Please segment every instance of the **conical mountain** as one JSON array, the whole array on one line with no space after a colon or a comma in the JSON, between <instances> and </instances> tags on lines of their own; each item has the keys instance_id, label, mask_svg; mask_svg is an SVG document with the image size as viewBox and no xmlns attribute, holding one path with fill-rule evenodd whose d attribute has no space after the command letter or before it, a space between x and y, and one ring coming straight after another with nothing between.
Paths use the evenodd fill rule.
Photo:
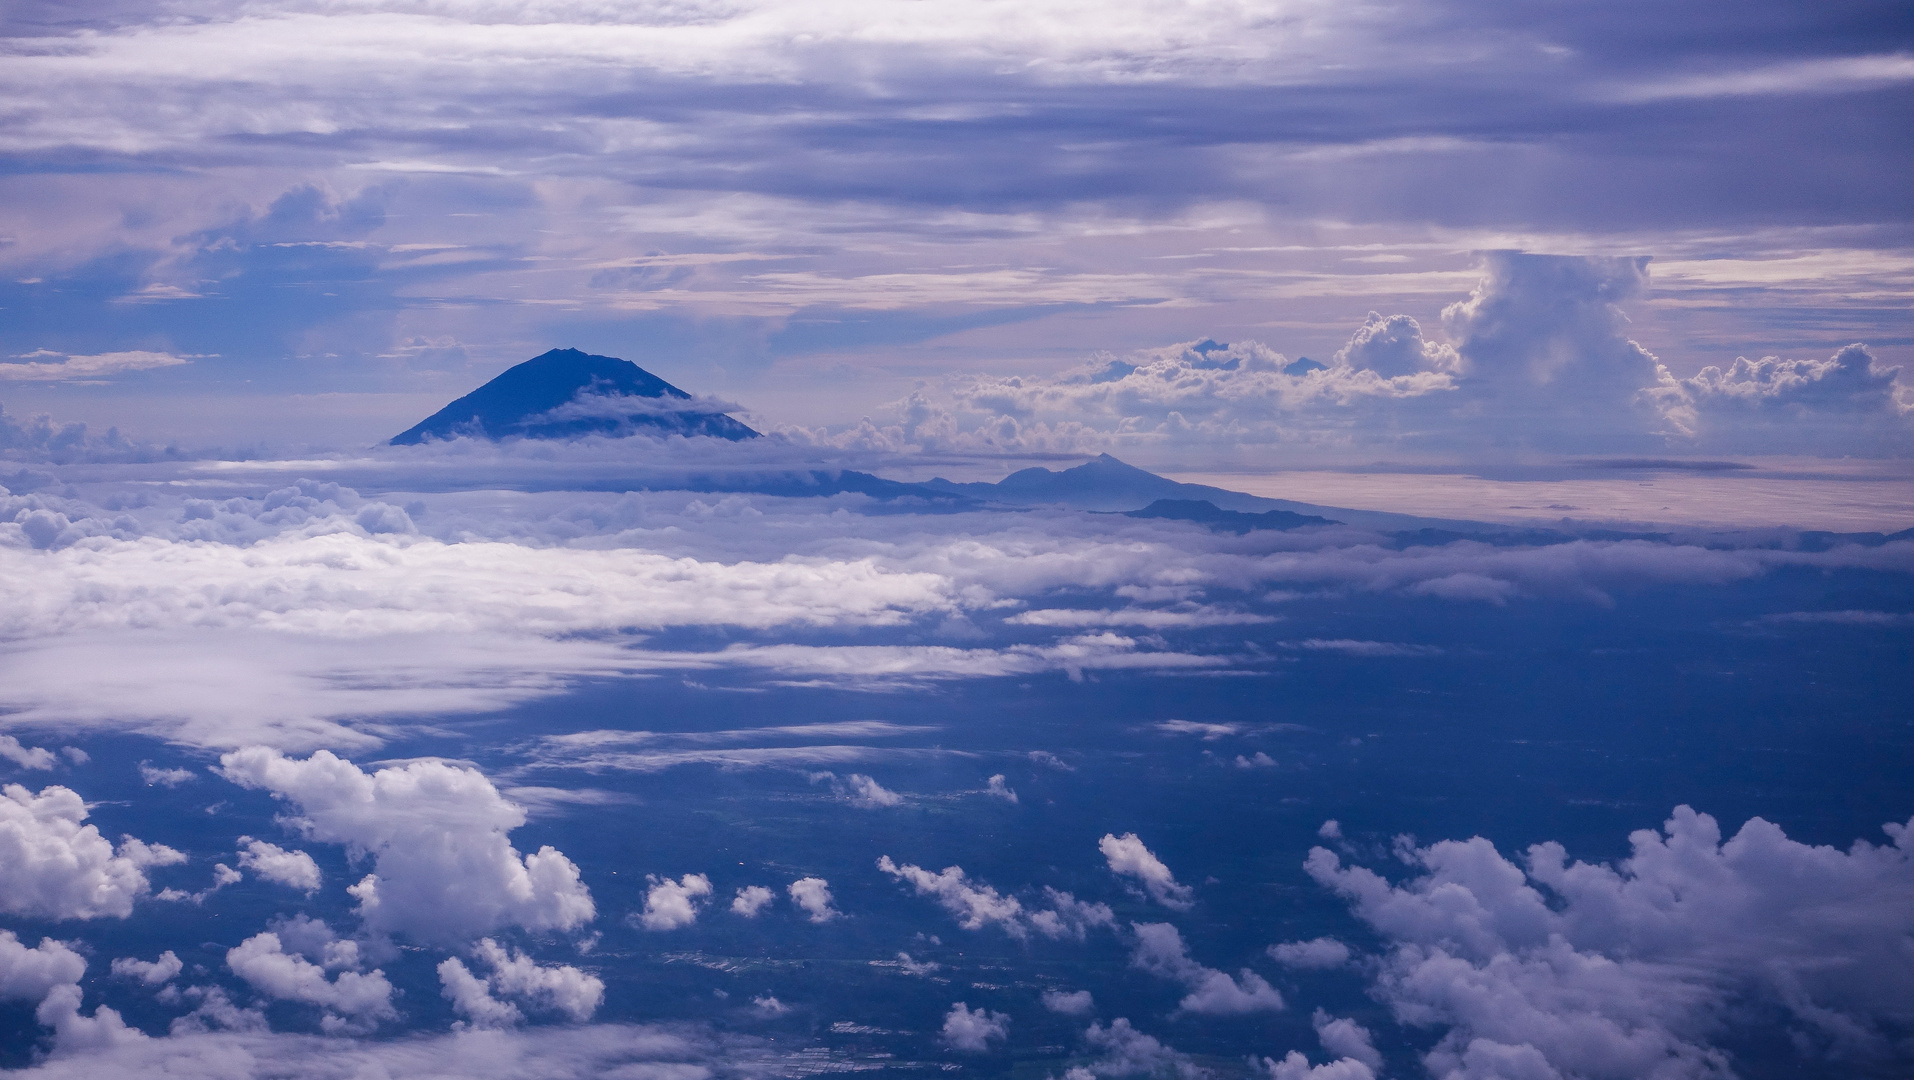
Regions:
<instances>
[{"instance_id":1,"label":"conical mountain","mask_svg":"<svg viewBox=\"0 0 1914 1080\"><path fill-rule=\"evenodd\" d=\"M735 441L758 437L760 433L725 414L691 405L691 395L631 362L572 349L554 349L509 369L391 440L393 446L455 437L568 439L594 434L618 436L638 434L718 437Z\"/></svg>"}]
</instances>

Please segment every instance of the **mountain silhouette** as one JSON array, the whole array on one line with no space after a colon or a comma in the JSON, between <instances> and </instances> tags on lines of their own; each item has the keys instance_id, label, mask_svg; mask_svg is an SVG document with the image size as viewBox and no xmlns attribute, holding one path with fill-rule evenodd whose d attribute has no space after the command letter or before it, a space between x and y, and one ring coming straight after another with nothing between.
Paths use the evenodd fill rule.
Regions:
<instances>
[{"instance_id":1,"label":"mountain silhouette","mask_svg":"<svg viewBox=\"0 0 1914 1080\"><path fill-rule=\"evenodd\" d=\"M721 412L694 404L691 395L628 361L569 349L554 349L510 369L389 441L391 445L415 445L431 439L450 439L455 437L565 439L595 434L618 436L641 434L654 435L711 436L735 441L759 437L760 433Z\"/></svg>"}]
</instances>

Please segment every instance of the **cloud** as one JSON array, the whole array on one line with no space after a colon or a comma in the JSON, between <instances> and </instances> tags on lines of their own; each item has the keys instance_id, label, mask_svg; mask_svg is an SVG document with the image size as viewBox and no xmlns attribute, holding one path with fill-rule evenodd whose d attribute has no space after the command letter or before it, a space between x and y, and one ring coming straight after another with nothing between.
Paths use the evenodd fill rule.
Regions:
<instances>
[{"instance_id":1,"label":"cloud","mask_svg":"<svg viewBox=\"0 0 1914 1080\"><path fill-rule=\"evenodd\" d=\"M383 1020L397 1019L397 1014L391 1003L393 988L380 969L365 973L344 969L328 980L325 969L297 954L285 952L278 934L268 931L254 935L227 952L226 963L232 971L259 992L272 998L314 1005L323 1009L322 1026L331 1031L370 1027Z\"/></svg>"},{"instance_id":2,"label":"cloud","mask_svg":"<svg viewBox=\"0 0 1914 1080\"><path fill-rule=\"evenodd\" d=\"M753 885L739 888L730 906L731 911L746 918L756 918L764 908L775 900L775 892L764 886Z\"/></svg>"},{"instance_id":3,"label":"cloud","mask_svg":"<svg viewBox=\"0 0 1914 1080\"><path fill-rule=\"evenodd\" d=\"M99 1005L91 1018L79 1013L83 993L78 983L87 966L85 958L64 943L45 937L35 949L27 949L11 930L0 930L0 998L38 1002L34 1014L38 1024L55 1029L57 1051L66 1052L121 1047L147 1039L139 1030L127 1027L115 1010Z\"/></svg>"},{"instance_id":4,"label":"cloud","mask_svg":"<svg viewBox=\"0 0 1914 1080\"><path fill-rule=\"evenodd\" d=\"M38 1002L56 987L78 983L87 968L87 959L62 942L46 937L34 949L28 949L11 930L0 930L0 998Z\"/></svg>"},{"instance_id":5,"label":"cloud","mask_svg":"<svg viewBox=\"0 0 1914 1080\"><path fill-rule=\"evenodd\" d=\"M708 877L701 874L687 874L677 881L652 875L648 879L651 883L643 910L636 920L645 930L664 931L677 929L690 925L696 921L701 900L712 893L713 887Z\"/></svg>"},{"instance_id":6,"label":"cloud","mask_svg":"<svg viewBox=\"0 0 1914 1080\"><path fill-rule=\"evenodd\" d=\"M845 784L851 804L867 810L900 806L904 800L902 796L884 788L868 775L853 773L846 778Z\"/></svg>"},{"instance_id":7,"label":"cloud","mask_svg":"<svg viewBox=\"0 0 1914 1080\"><path fill-rule=\"evenodd\" d=\"M256 747L222 755L222 774L242 786L265 789L297 808L289 823L316 841L344 844L373 856L374 871L348 890L359 901L358 912L373 932L399 932L432 943L456 943L508 925L538 931L577 929L595 917L595 906L573 863L550 845L523 856L509 842L509 832L526 822L523 810L505 799L478 770L427 760L367 772L325 750L303 760L288 758L277 751Z\"/></svg>"},{"instance_id":8,"label":"cloud","mask_svg":"<svg viewBox=\"0 0 1914 1080\"><path fill-rule=\"evenodd\" d=\"M509 1026L523 1019L518 1006L499 997L514 998L537 1007L562 1012L575 1022L588 1021L603 1001L604 983L600 978L568 965L541 966L521 952L504 948L488 937L474 945L475 958L490 968L490 976L482 979L472 974L458 957L449 958L437 966L445 997L452 1001L455 1010L480 1026Z\"/></svg>"},{"instance_id":9,"label":"cloud","mask_svg":"<svg viewBox=\"0 0 1914 1080\"><path fill-rule=\"evenodd\" d=\"M1091 992L1086 990L1073 991L1045 990L1041 996L1041 1000L1047 1011L1067 1015L1087 1015L1095 1010Z\"/></svg>"},{"instance_id":10,"label":"cloud","mask_svg":"<svg viewBox=\"0 0 1914 1080\"><path fill-rule=\"evenodd\" d=\"M1322 937L1311 940L1283 943L1269 946L1267 950L1269 956L1286 967L1307 970L1331 969L1341 967L1349 962L1352 953L1345 944L1333 938Z\"/></svg>"},{"instance_id":11,"label":"cloud","mask_svg":"<svg viewBox=\"0 0 1914 1080\"><path fill-rule=\"evenodd\" d=\"M1725 371L1713 364L1661 391L1665 406L1702 447L1762 446L1767 452L1790 451L1829 454L1844 451L1866 453L1905 452L1914 420L1914 400L1897 379L1902 368L1882 364L1865 345L1852 343L1825 360L1787 360L1770 355L1754 362L1740 356Z\"/></svg>"},{"instance_id":12,"label":"cloud","mask_svg":"<svg viewBox=\"0 0 1914 1080\"><path fill-rule=\"evenodd\" d=\"M1404 851L1421 875L1397 886L1318 847L1305 865L1312 877L1338 893L1391 945L1374 990L1401 1022L1444 1032L1425 1060L1434 1073L1462 1077L1505 1075L1518 1068L1584 1075L1722 1076L1732 1064L1710 1038L1735 1021L1731 1002L1757 1002L1790 1018L1804 1052L1837 1060L1878 1061L1891 1053L1891 1032L1908 1023L1912 975L1895 957L1914 924L1914 864L1907 849L1914 825L1887 825L1891 847L1858 841L1846 851L1797 843L1758 817L1725 842L1714 819L1681 806L1660 830L1631 834L1632 855L1613 866L1571 862L1559 843L1534 844L1521 866L1502 857L1487 840L1449 841Z\"/></svg>"},{"instance_id":13,"label":"cloud","mask_svg":"<svg viewBox=\"0 0 1914 1080\"><path fill-rule=\"evenodd\" d=\"M788 889L793 903L806 912L809 920L815 924L821 924L843 916L832 906L833 896L824 878L806 877L793 882Z\"/></svg>"},{"instance_id":14,"label":"cloud","mask_svg":"<svg viewBox=\"0 0 1914 1080\"><path fill-rule=\"evenodd\" d=\"M1324 1049L1330 1053L1344 1059L1352 1059L1359 1062L1373 1072L1381 1072L1384 1061L1375 1047L1372 1032L1351 1019L1334 1017L1319 1007L1312 1015L1311 1022Z\"/></svg>"},{"instance_id":15,"label":"cloud","mask_svg":"<svg viewBox=\"0 0 1914 1080\"><path fill-rule=\"evenodd\" d=\"M1118 1017L1106 1027L1094 1021L1085 1033L1086 1045L1091 1052L1098 1055L1085 1066L1074 1068L1065 1074L1065 1080L1087 1080L1092 1077L1144 1077L1173 1076L1185 1080L1192 1080L1209 1075L1208 1071L1196 1065L1189 1056L1136 1029L1126 1018Z\"/></svg>"},{"instance_id":16,"label":"cloud","mask_svg":"<svg viewBox=\"0 0 1914 1080\"><path fill-rule=\"evenodd\" d=\"M127 957L113 959L110 969L113 975L137 980L148 985L155 986L169 982L183 971L184 964L171 949L165 951L154 961L142 961L136 958Z\"/></svg>"},{"instance_id":17,"label":"cloud","mask_svg":"<svg viewBox=\"0 0 1914 1080\"><path fill-rule=\"evenodd\" d=\"M72 355L49 352L42 350L11 361L0 361L0 381L31 381L35 382L90 381L124 373L177 366L190 363L192 359L162 352L140 351L113 352L91 355ZM61 356L59 361L38 360L34 357Z\"/></svg>"},{"instance_id":18,"label":"cloud","mask_svg":"<svg viewBox=\"0 0 1914 1080\"><path fill-rule=\"evenodd\" d=\"M1168 867L1146 847L1135 833L1127 833L1120 837L1107 833L1099 842L1099 848L1104 855L1111 873L1135 879L1154 901L1173 910L1187 910L1194 905L1194 894L1190 887L1177 883Z\"/></svg>"},{"instance_id":19,"label":"cloud","mask_svg":"<svg viewBox=\"0 0 1914 1080\"><path fill-rule=\"evenodd\" d=\"M8 760L23 768L41 770L50 770L54 765L56 760L52 752L43 748L23 746L15 736L0 734L0 759Z\"/></svg>"},{"instance_id":20,"label":"cloud","mask_svg":"<svg viewBox=\"0 0 1914 1080\"><path fill-rule=\"evenodd\" d=\"M239 839L240 849L238 860L242 868L252 870L264 879L294 888L310 894L320 888L322 876L316 863L308 853L284 849L268 842L242 835Z\"/></svg>"},{"instance_id":21,"label":"cloud","mask_svg":"<svg viewBox=\"0 0 1914 1080\"><path fill-rule=\"evenodd\" d=\"M1015 791L1008 786L1006 778L1003 774L994 774L989 778L986 790L988 794L1014 804L1018 803L1019 799Z\"/></svg>"},{"instance_id":22,"label":"cloud","mask_svg":"<svg viewBox=\"0 0 1914 1080\"><path fill-rule=\"evenodd\" d=\"M1344 1058L1312 1067L1305 1056L1297 1051L1290 1051L1283 1060L1261 1059L1260 1067L1269 1080L1374 1080L1376 1074L1370 1066L1351 1058Z\"/></svg>"},{"instance_id":23,"label":"cloud","mask_svg":"<svg viewBox=\"0 0 1914 1080\"><path fill-rule=\"evenodd\" d=\"M63 919L126 918L132 911L134 901L150 889L144 868L184 863L186 856L164 845L146 844L130 836L123 837L117 852L93 825L81 824L89 814L82 798L70 789L59 785L44 788L36 795L20 785L0 787L0 860L8 869L0 878L0 910L38 918Z\"/></svg>"},{"instance_id":24,"label":"cloud","mask_svg":"<svg viewBox=\"0 0 1914 1080\"><path fill-rule=\"evenodd\" d=\"M146 762L141 762L139 768L142 779L148 786L174 787L197 779L197 773L183 768L157 768Z\"/></svg>"},{"instance_id":25,"label":"cloud","mask_svg":"<svg viewBox=\"0 0 1914 1080\"><path fill-rule=\"evenodd\" d=\"M1429 371L1459 373L1464 365L1453 347L1424 339L1418 322L1407 314L1385 317L1372 310L1349 340L1334 356L1338 366L1371 370L1387 378Z\"/></svg>"},{"instance_id":26,"label":"cloud","mask_svg":"<svg viewBox=\"0 0 1914 1080\"><path fill-rule=\"evenodd\" d=\"M40 1080L136 1080L151 1076L268 1075L296 1080L325 1080L343 1075L406 1076L454 1075L479 1080L516 1080L533 1075L544 1080L589 1080L609 1076L699 1076L738 1061L777 1060L755 1041L686 1025L587 1024L531 1026L516 1030L466 1028L457 1032L390 1039L266 1032L262 1029L182 1031L169 1038L123 1040L115 1044L63 1047L29 1074Z\"/></svg>"},{"instance_id":27,"label":"cloud","mask_svg":"<svg viewBox=\"0 0 1914 1080\"><path fill-rule=\"evenodd\" d=\"M913 864L898 865L888 856L879 857L878 870L910 884L918 895L932 897L966 930L978 930L994 924L1012 937L1022 941L1033 930L1046 937L1084 939L1091 927L1115 927L1114 913L1106 905L1078 901L1072 894L1047 887L1044 891L1049 909L1028 909L1015 897L1001 894L991 885L970 880L960 866L950 866L935 875Z\"/></svg>"},{"instance_id":28,"label":"cloud","mask_svg":"<svg viewBox=\"0 0 1914 1080\"><path fill-rule=\"evenodd\" d=\"M1234 1015L1263 1011L1282 1011L1286 1006L1280 994L1255 972L1244 968L1234 980L1226 973L1200 965L1189 957L1186 945L1175 927L1167 923L1132 924L1138 940L1132 955L1132 965L1161 977L1183 983L1190 992L1179 1004L1179 1011L1207 1015Z\"/></svg>"},{"instance_id":29,"label":"cloud","mask_svg":"<svg viewBox=\"0 0 1914 1080\"><path fill-rule=\"evenodd\" d=\"M1914 410L1892 367L1881 366L1862 346L1851 346L1828 361L1739 360L1726 372L1712 366L1683 381L1630 336L1622 305L1644 296L1649 258L1490 251L1480 254L1479 280L1469 296L1442 309L1445 343L1426 339L1416 318L1371 311L1329 364L1294 362L1260 342L1199 340L1119 357L1106 354L1054 376L953 377L947 381L949 404L919 391L896 407L905 422L872 437L895 449L1095 452L1145 449L1152 453L1230 455L1242 444L1354 449L1384 446L1496 455L1519 449L1560 453L1703 446L1754 453L1784 445L1798 452L1893 452L1908 446Z\"/></svg>"},{"instance_id":30,"label":"cloud","mask_svg":"<svg viewBox=\"0 0 1914 1080\"><path fill-rule=\"evenodd\" d=\"M1010 1018L1004 1013L990 1013L982 1008L971 1010L962 1001L954 1004L944 1020L941 1037L946 1044L957 1050L976 1053L987 1052L992 1042L1003 1042L1007 1037Z\"/></svg>"}]
</instances>

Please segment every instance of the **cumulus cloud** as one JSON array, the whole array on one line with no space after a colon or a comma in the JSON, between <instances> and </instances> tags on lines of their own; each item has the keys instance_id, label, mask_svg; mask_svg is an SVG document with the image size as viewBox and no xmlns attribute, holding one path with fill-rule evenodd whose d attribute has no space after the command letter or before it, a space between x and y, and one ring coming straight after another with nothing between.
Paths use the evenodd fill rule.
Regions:
<instances>
[{"instance_id":1,"label":"cumulus cloud","mask_svg":"<svg viewBox=\"0 0 1914 1080\"><path fill-rule=\"evenodd\" d=\"M150 762L141 762L139 766L140 775L148 786L174 787L194 780L198 777L193 771L182 768L161 768L153 766Z\"/></svg>"},{"instance_id":2,"label":"cumulus cloud","mask_svg":"<svg viewBox=\"0 0 1914 1080\"><path fill-rule=\"evenodd\" d=\"M965 1002L954 1003L945 1018L941 1035L942 1040L953 1049L970 1052L986 1052L992 1042L1003 1042L1007 1037L1010 1018L1006 1014L989 1012L982 1008L969 1010Z\"/></svg>"},{"instance_id":3,"label":"cumulus cloud","mask_svg":"<svg viewBox=\"0 0 1914 1080\"><path fill-rule=\"evenodd\" d=\"M1306 1057L1299 1051L1290 1051L1282 1060L1263 1058L1257 1063L1262 1074L1273 1080L1374 1080L1375 1071L1363 1062L1350 1058L1343 1058L1312 1067Z\"/></svg>"},{"instance_id":4,"label":"cumulus cloud","mask_svg":"<svg viewBox=\"0 0 1914 1080\"><path fill-rule=\"evenodd\" d=\"M1390 445L1497 454L1515 447L1569 453L1693 444L1760 450L1780 438L1792 448L1836 452L1905 446L1909 432L1907 390L1859 345L1827 361L1739 360L1726 372L1712 366L1684 381L1630 337L1623 305L1643 297L1649 278L1649 258L1484 252L1472 294L1443 308L1444 341L1430 340L1414 317L1371 311L1329 364L1291 360L1260 342L1202 340L1116 357L1106 353L1053 377L967 377L948 380L949 406L919 391L896 405L901 423L860 433L872 447L1090 452L1138 447L1187 448L1225 455L1246 444L1341 447Z\"/></svg>"},{"instance_id":5,"label":"cumulus cloud","mask_svg":"<svg viewBox=\"0 0 1914 1080\"><path fill-rule=\"evenodd\" d=\"M674 930L695 923L702 899L711 895L713 887L708 877L702 874L686 874L677 881L652 875L648 879L651 883L643 910L637 917L638 924L647 930L658 931Z\"/></svg>"},{"instance_id":6,"label":"cumulus cloud","mask_svg":"<svg viewBox=\"0 0 1914 1080\"><path fill-rule=\"evenodd\" d=\"M240 849L238 860L242 868L252 870L264 879L288 886L310 894L320 888L322 876L317 864L307 852L283 849L276 845L243 835L239 839Z\"/></svg>"},{"instance_id":7,"label":"cumulus cloud","mask_svg":"<svg viewBox=\"0 0 1914 1080\"><path fill-rule=\"evenodd\" d=\"M1327 849L1313 849L1305 868L1392 943L1375 990L1402 1022L1444 1031L1426 1062L1438 1076L1487 1077L1518 1069L1595 1076L1715 1077L1729 1074L1733 1065L1709 1039L1730 1018L1728 1002L1758 1000L1788 1016L1809 1053L1861 1061L1878 1060L1891 1052L1891 1033L1909 1023L1914 977L1898 957L1914 924L1913 824L1886 826L1893 845L1857 842L1846 851L1790 841L1775 825L1754 817L1725 842L1715 819L1680 806L1662 828L1631 834L1632 855L1614 866L1571 862L1559 843L1534 844L1520 866L1480 838L1404 850L1420 875L1397 885L1362 867L1346 867Z\"/></svg>"},{"instance_id":8,"label":"cumulus cloud","mask_svg":"<svg viewBox=\"0 0 1914 1080\"><path fill-rule=\"evenodd\" d=\"M1099 847L1106 859L1110 871L1122 877L1134 879L1149 896L1158 903L1175 910L1187 910L1194 905L1194 893L1190 887L1177 883L1168 867L1133 833L1127 833L1120 837L1107 833L1099 842Z\"/></svg>"},{"instance_id":9,"label":"cumulus cloud","mask_svg":"<svg viewBox=\"0 0 1914 1080\"><path fill-rule=\"evenodd\" d=\"M1132 965L1159 976L1182 983L1190 990L1178 1005L1181 1011L1194 1014L1231 1015L1262 1011L1281 1011L1286 1007L1281 995L1260 976L1246 967L1235 979L1221 971L1205 967L1190 958L1186 945L1175 927L1166 923L1132 925L1138 939L1132 955Z\"/></svg>"},{"instance_id":10,"label":"cumulus cloud","mask_svg":"<svg viewBox=\"0 0 1914 1080\"><path fill-rule=\"evenodd\" d=\"M1016 792L1008 786L1006 778L1003 774L996 774L989 777L986 793L1014 804L1019 801Z\"/></svg>"},{"instance_id":11,"label":"cumulus cloud","mask_svg":"<svg viewBox=\"0 0 1914 1080\"><path fill-rule=\"evenodd\" d=\"M146 844L130 836L123 837L117 851L93 825L81 823L88 817L87 805L75 791L62 786L48 786L36 795L20 785L0 787L0 863L8 868L0 878L0 910L33 917L60 919L124 918L131 913L135 899L149 891L145 868L183 863L186 856L164 845Z\"/></svg>"},{"instance_id":12,"label":"cumulus cloud","mask_svg":"<svg viewBox=\"0 0 1914 1080\"><path fill-rule=\"evenodd\" d=\"M1771 356L1752 361L1740 356L1725 370L1712 364L1660 391L1663 406L1701 446L1712 448L1759 444L1768 450L1818 453L1903 451L1907 448L1914 403L1899 380L1900 368L1881 363L1866 346L1857 343L1844 347L1825 360L1792 360Z\"/></svg>"},{"instance_id":13,"label":"cumulus cloud","mask_svg":"<svg viewBox=\"0 0 1914 1080\"><path fill-rule=\"evenodd\" d=\"M1351 1019L1335 1017L1319 1007L1312 1015L1311 1023L1325 1051L1344 1059L1351 1059L1361 1063L1373 1072L1380 1072L1383 1066L1383 1059L1375 1047L1372 1032Z\"/></svg>"},{"instance_id":14,"label":"cumulus cloud","mask_svg":"<svg viewBox=\"0 0 1914 1080\"><path fill-rule=\"evenodd\" d=\"M158 986L169 982L183 971L183 961L171 950L165 950L155 961L142 961L133 957L116 958L112 962L110 971L116 976L137 980L148 985Z\"/></svg>"},{"instance_id":15,"label":"cumulus cloud","mask_svg":"<svg viewBox=\"0 0 1914 1080\"><path fill-rule=\"evenodd\" d=\"M1139 1077L1176 1077L1180 1080L1196 1080L1209 1075L1208 1071L1196 1065L1189 1056L1136 1029L1126 1018L1118 1017L1106 1027L1094 1021L1085 1033L1086 1046L1095 1056L1087 1065L1074 1067L1065 1074L1065 1080L1091 1080L1095 1078Z\"/></svg>"},{"instance_id":16,"label":"cumulus cloud","mask_svg":"<svg viewBox=\"0 0 1914 1080\"><path fill-rule=\"evenodd\" d=\"M563 931L575 930L595 917L595 906L573 863L550 845L523 856L509 842L509 832L526 822L523 809L511 803L476 769L433 761L416 761L368 773L325 750L302 761L256 746L222 756L223 775L245 787L262 788L291 803L298 813L288 822L316 841L345 844L374 858L374 871L349 889L368 928L440 943L458 942L506 926Z\"/></svg>"},{"instance_id":17,"label":"cumulus cloud","mask_svg":"<svg viewBox=\"0 0 1914 1080\"><path fill-rule=\"evenodd\" d=\"M969 879L961 867L951 866L935 874L911 864L899 865L886 855L877 860L878 870L912 886L917 895L933 897L964 929L977 930L993 924L1014 938L1025 939L1032 930L1046 937L1084 939L1092 927L1115 928L1115 916L1108 906L1078 901L1072 894L1051 888L1043 890L1049 908L1028 909L1017 897L1004 895L988 884Z\"/></svg>"},{"instance_id":18,"label":"cumulus cloud","mask_svg":"<svg viewBox=\"0 0 1914 1080\"><path fill-rule=\"evenodd\" d=\"M1045 990L1040 999L1047 1010L1064 1015L1086 1015L1094 1011L1094 1002L1091 992L1086 990L1072 991Z\"/></svg>"},{"instance_id":19,"label":"cumulus cloud","mask_svg":"<svg viewBox=\"0 0 1914 1080\"><path fill-rule=\"evenodd\" d=\"M478 1026L509 1026L523 1019L518 1005L500 998L514 998L529 1005L562 1012L575 1022L587 1021L602 1003L605 985L601 979L570 965L540 965L520 951L506 949L487 937L474 946L475 959L490 969L489 977L479 978L457 957L448 958L438 966L444 996L452 1002L455 1010Z\"/></svg>"},{"instance_id":20,"label":"cumulus cloud","mask_svg":"<svg viewBox=\"0 0 1914 1080\"><path fill-rule=\"evenodd\" d=\"M775 893L767 887L754 885L738 888L730 906L731 911L746 918L756 918L764 908L775 900Z\"/></svg>"},{"instance_id":21,"label":"cumulus cloud","mask_svg":"<svg viewBox=\"0 0 1914 1080\"><path fill-rule=\"evenodd\" d=\"M78 983L87 966L85 958L64 943L46 937L33 949L26 948L11 930L0 930L0 1000L20 1000L38 1003L34 1014L38 1024L55 1029L57 1050L64 1052L111 1049L148 1040L138 1029L127 1027L116 1010L98 1005L92 1017L81 1015L82 991Z\"/></svg>"},{"instance_id":22,"label":"cumulus cloud","mask_svg":"<svg viewBox=\"0 0 1914 1080\"><path fill-rule=\"evenodd\" d=\"M227 952L227 966L255 990L271 998L313 1005L322 1009L322 1025L330 1031L370 1027L383 1020L396 1019L397 1013L391 1003L393 988L380 969L365 972L342 970L329 980L326 967L314 963L297 953L286 952L278 934L267 930L253 936Z\"/></svg>"},{"instance_id":23,"label":"cumulus cloud","mask_svg":"<svg viewBox=\"0 0 1914 1080\"><path fill-rule=\"evenodd\" d=\"M834 909L832 893L825 879L814 877L805 877L792 883L788 890L794 904L807 913L810 922L820 924L841 917L842 913Z\"/></svg>"},{"instance_id":24,"label":"cumulus cloud","mask_svg":"<svg viewBox=\"0 0 1914 1080\"><path fill-rule=\"evenodd\" d=\"M16 737L9 735L0 735L0 759L8 760L23 768L41 770L51 770L56 760L52 752L43 748L24 746Z\"/></svg>"},{"instance_id":25,"label":"cumulus cloud","mask_svg":"<svg viewBox=\"0 0 1914 1080\"><path fill-rule=\"evenodd\" d=\"M844 786L851 804L860 808L871 809L894 807L902 804L904 800L902 796L881 786L877 781L867 775L854 773L845 778Z\"/></svg>"},{"instance_id":26,"label":"cumulus cloud","mask_svg":"<svg viewBox=\"0 0 1914 1080\"><path fill-rule=\"evenodd\" d=\"M1395 315L1386 318L1372 310L1349 340L1334 356L1338 366L1368 369L1388 378L1430 371L1459 373L1463 367L1462 360L1452 346L1427 340L1422 336L1420 324L1408 315Z\"/></svg>"},{"instance_id":27,"label":"cumulus cloud","mask_svg":"<svg viewBox=\"0 0 1914 1080\"><path fill-rule=\"evenodd\" d=\"M1349 963L1351 952L1345 944L1333 938L1322 937L1313 940L1282 943L1269 946L1267 952L1270 957L1286 967L1307 970L1333 969Z\"/></svg>"}]
</instances>

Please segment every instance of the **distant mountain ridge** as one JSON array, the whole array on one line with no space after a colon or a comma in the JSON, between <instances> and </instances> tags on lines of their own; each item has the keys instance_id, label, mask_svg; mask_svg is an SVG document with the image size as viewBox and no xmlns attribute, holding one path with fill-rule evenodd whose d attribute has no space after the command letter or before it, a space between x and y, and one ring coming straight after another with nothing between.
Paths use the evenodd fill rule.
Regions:
<instances>
[{"instance_id":1,"label":"distant mountain ridge","mask_svg":"<svg viewBox=\"0 0 1914 1080\"><path fill-rule=\"evenodd\" d=\"M691 402L693 396L627 360L568 349L554 349L510 369L390 440L390 445L414 445L433 439L473 437L497 440L506 438L567 439L596 434L618 436L631 434L706 436L736 441L760 437L759 432L719 411L674 408L676 402Z\"/></svg>"}]
</instances>

